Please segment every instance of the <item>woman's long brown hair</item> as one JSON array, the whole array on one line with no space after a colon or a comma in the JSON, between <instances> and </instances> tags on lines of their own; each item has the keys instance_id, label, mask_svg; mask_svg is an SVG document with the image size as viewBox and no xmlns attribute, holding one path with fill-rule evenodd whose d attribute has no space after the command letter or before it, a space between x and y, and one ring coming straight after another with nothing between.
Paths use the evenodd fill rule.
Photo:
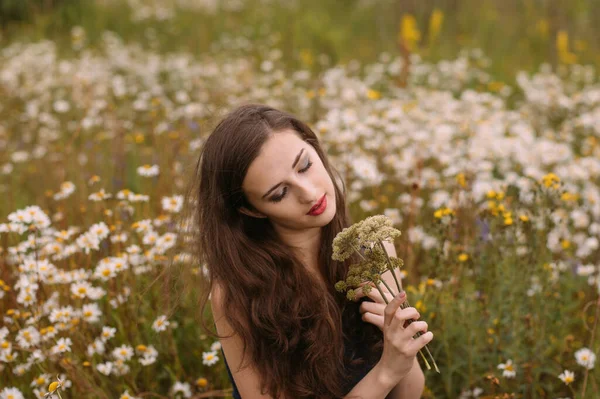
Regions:
<instances>
[{"instance_id":1,"label":"woman's long brown hair","mask_svg":"<svg viewBox=\"0 0 600 399\"><path fill-rule=\"evenodd\" d=\"M244 355L252 362L261 378L261 390L275 398L340 398L353 387L348 386L357 365L372 364L381 356L382 334L376 327L360 319L358 303L347 301L343 294L335 292L334 283L345 278L348 264L331 260L333 238L350 222L345 200L345 187L323 151L316 136L309 126L290 114L261 104L247 104L234 109L217 125L204 144L199 157L191 193L194 213L194 252L208 269L207 278L202 280L199 290L200 314L204 313L213 284L219 284L226 307L226 319L244 343ZM277 236L268 219L253 218L238 211L241 206L252 208L246 200L241 187L249 166L258 155L262 146L270 135L291 128L306 142L314 147L334 184L337 210L331 222L322 228L322 239L319 255L320 272L328 290L323 289L292 252ZM211 332L201 318L202 329L214 337L223 338ZM344 351L346 341L354 343Z\"/></svg>"}]
</instances>

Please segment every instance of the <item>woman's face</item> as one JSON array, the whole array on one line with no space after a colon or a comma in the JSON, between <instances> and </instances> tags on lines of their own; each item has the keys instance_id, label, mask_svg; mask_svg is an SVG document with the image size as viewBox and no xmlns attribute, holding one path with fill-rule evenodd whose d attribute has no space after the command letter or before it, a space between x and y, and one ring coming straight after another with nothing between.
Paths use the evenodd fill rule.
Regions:
<instances>
[{"instance_id":1,"label":"woman's face","mask_svg":"<svg viewBox=\"0 0 600 399\"><path fill-rule=\"evenodd\" d=\"M268 218L276 229L280 228L292 230L298 230L326 226L333 218L336 211L336 201L334 185L315 149L309 144L303 141L297 132L290 129L275 133L264 143L257 158L252 162L243 181L242 188L249 203L254 207L255 211L250 211L244 208L240 210L251 216ZM320 202L324 195L326 199L326 207L324 211L316 216L308 214L312 207Z\"/></svg>"}]
</instances>

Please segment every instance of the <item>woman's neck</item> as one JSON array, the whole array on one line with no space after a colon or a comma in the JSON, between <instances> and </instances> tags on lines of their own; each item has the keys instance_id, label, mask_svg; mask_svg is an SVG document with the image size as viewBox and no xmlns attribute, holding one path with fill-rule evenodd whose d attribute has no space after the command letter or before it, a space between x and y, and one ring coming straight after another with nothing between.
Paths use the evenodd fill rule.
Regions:
<instances>
[{"instance_id":1,"label":"woman's neck","mask_svg":"<svg viewBox=\"0 0 600 399\"><path fill-rule=\"evenodd\" d=\"M319 265L319 257L321 242L322 227L320 228L309 229L301 231L279 231L278 233L284 243L288 245L293 249L295 254L301 262L305 265L309 272L321 279L321 275Z\"/></svg>"}]
</instances>

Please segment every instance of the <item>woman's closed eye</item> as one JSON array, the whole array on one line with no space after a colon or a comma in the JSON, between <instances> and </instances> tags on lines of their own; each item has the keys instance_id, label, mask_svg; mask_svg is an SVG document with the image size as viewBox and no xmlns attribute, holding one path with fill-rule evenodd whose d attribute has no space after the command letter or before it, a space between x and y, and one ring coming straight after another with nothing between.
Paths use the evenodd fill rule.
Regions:
<instances>
[{"instance_id":1,"label":"woman's closed eye","mask_svg":"<svg viewBox=\"0 0 600 399\"><path fill-rule=\"evenodd\" d=\"M287 193L287 187L284 187L284 188L281 194L277 196L273 197L271 197L270 201L273 202L278 202L282 200L285 196ZM306 166L298 171L300 173L305 173L313 164L308 157Z\"/></svg>"}]
</instances>

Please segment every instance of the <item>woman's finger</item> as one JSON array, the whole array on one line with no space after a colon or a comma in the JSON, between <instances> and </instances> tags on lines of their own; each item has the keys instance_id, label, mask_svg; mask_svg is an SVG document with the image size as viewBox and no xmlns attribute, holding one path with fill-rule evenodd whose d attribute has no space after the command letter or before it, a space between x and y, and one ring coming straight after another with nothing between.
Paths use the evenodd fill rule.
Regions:
<instances>
[{"instance_id":1,"label":"woman's finger","mask_svg":"<svg viewBox=\"0 0 600 399\"><path fill-rule=\"evenodd\" d=\"M381 330L383 330L384 316L374 314L370 312L364 312L362 316L362 320L369 323L373 324L376 326Z\"/></svg>"},{"instance_id":2,"label":"woman's finger","mask_svg":"<svg viewBox=\"0 0 600 399\"><path fill-rule=\"evenodd\" d=\"M391 322L395 319L395 315L398 310L403 302L406 301L406 292L401 292L393 298L385 308L384 313L384 326L390 326Z\"/></svg>"},{"instance_id":3,"label":"woman's finger","mask_svg":"<svg viewBox=\"0 0 600 399\"><path fill-rule=\"evenodd\" d=\"M417 310L413 307L406 307L408 308L400 309L396 310L396 311L390 322L389 327L397 329L395 328L403 329L406 321L410 319L416 319L420 316Z\"/></svg>"},{"instance_id":4,"label":"woman's finger","mask_svg":"<svg viewBox=\"0 0 600 399\"><path fill-rule=\"evenodd\" d=\"M433 339L433 334L430 330L422 335L412 340L408 345L408 347L410 351L414 351L415 354L420 350Z\"/></svg>"},{"instance_id":5,"label":"woman's finger","mask_svg":"<svg viewBox=\"0 0 600 399\"><path fill-rule=\"evenodd\" d=\"M428 326L426 322L424 321L415 321L408 325L405 329L406 333L413 337L420 331L424 333L428 331Z\"/></svg>"},{"instance_id":6,"label":"woman's finger","mask_svg":"<svg viewBox=\"0 0 600 399\"><path fill-rule=\"evenodd\" d=\"M373 283L370 283L372 287L369 293L365 294L362 287L355 289L355 300L359 299L366 296L371 299L372 299L376 302L381 303L387 303L383 299L379 290L375 287ZM383 291L386 298L389 303L392 299L393 295L389 293L389 291L382 285L380 285L380 289ZM364 283L363 285L368 283Z\"/></svg>"},{"instance_id":7,"label":"woman's finger","mask_svg":"<svg viewBox=\"0 0 600 399\"><path fill-rule=\"evenodd\" d=\"M385 304L376 303L368 301L363 301L365 302L362 302L359 308L360 309L360 313L370 312L379 315L383 316L385 308Z\"/></svg>"}]
</instances>

